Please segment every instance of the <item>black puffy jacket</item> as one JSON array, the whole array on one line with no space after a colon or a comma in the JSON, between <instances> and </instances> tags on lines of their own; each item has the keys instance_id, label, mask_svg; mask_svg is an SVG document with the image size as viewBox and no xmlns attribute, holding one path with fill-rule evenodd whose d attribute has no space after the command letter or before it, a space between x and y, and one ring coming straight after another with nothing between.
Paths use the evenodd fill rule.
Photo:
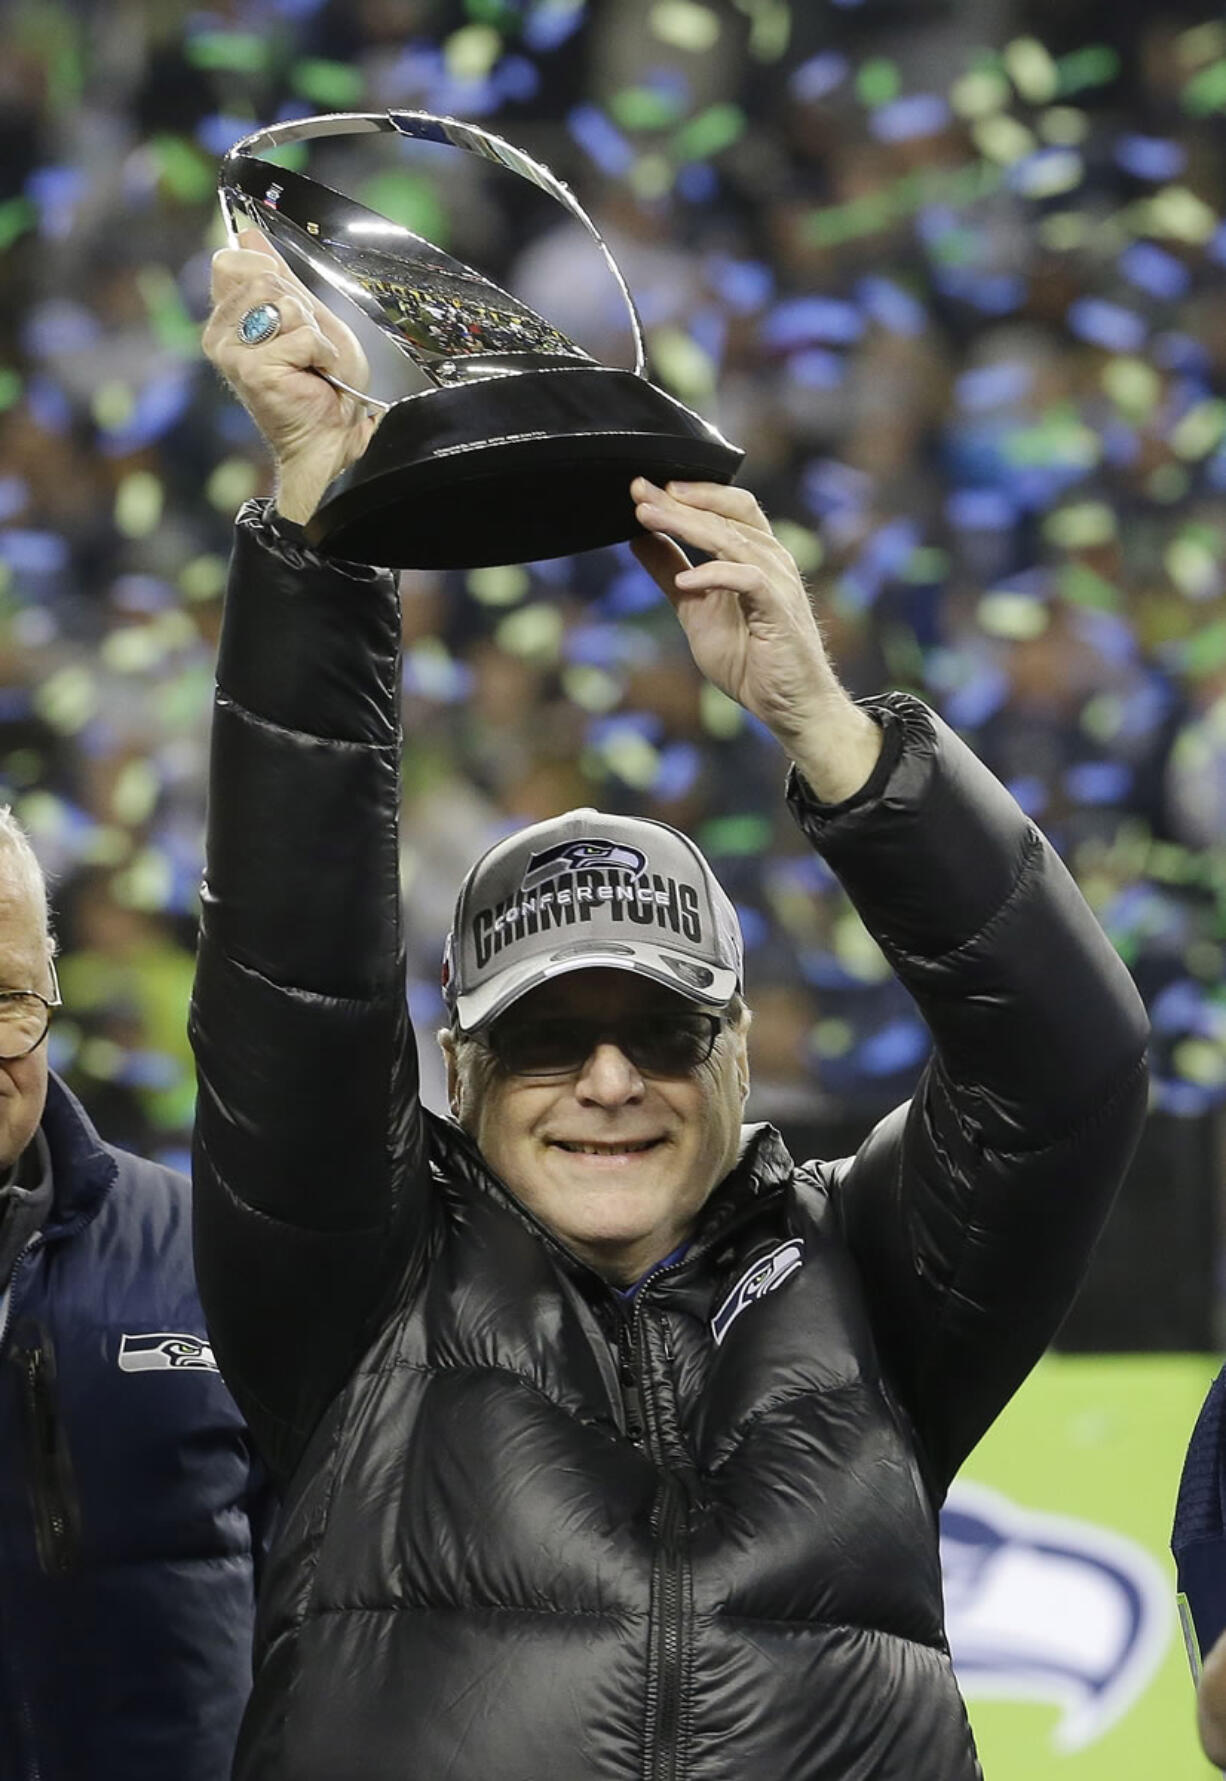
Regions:
<instances>
[{"instance_id":1,"label":"black puffy jacket","mask_svg":"<svg viewBox=\"0 0 1226 1781\"><path fill-rule=\"evenodd\" d=\"M1070 1299L1135 1140L1145 1101L1145 1017L1130 981L1053 852L973 755L916 700L887 699L902 750L866 796L824 812L793 782L793 807L925 1013L937 1048L915 1097L846 1161L795 1168L770 1127L748 1133L740 1165L712 1194L690 1252L640 1291L632 1312L510 1196L457 1128L420 1110L404 995L397 868L399 620L389 577L316 560L253 507L242 515L219 663L205 912L192 1024L200 1071L196 1189L198 1269L217 1357L288 1497L261 1599L256 1680L235 1774L248 1781L970 1781L979 1768L944 1640L935 1512L950 1477L1044 1348ZM743 1307L716 1342L711 1319L731 1302Z\"/></svg>"}]
</instances>

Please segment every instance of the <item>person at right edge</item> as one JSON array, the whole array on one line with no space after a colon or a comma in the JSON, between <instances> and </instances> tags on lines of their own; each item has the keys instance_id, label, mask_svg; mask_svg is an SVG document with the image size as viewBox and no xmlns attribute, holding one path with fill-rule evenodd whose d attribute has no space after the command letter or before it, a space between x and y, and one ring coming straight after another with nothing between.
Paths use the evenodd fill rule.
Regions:
<instances>
[{"instance_id":1,"label":"person at right edge","mask_svg":"<svg viewBox=\"0 0 1226 1781\"><path fill-rule=\"evenodd\" d=\"M787 801L921 1009L935 1046L914 1095L847 1159L794 1165L775 1130L739 1124L748 1077L740 943L730 905L694 844L661 824L575 811L503 840L467 875L447 955L449 1120L422 1109L406 1003L398 876L400 619L392 575L315 555L300 530L330 479L364 447L370 423L318 370L361 389L367 368L350 333L251 232L217 256L205 349L254 417L276 460L277 495L240 512L218 664L203 915L192 1025L200 1082L195 1169L197 1269L217 1358L286 1497L258 1608L256 1676L235 1762L238 1781L970 1781L981 1772L944 1636L937 1511L956 1470L1045 1349L1073 1297L1144 1119L1148 1022L1132 982L1052 848L980 762L923 703L895 692L856 704L838 684L796 567L745 490L633 484L642 559L674 606L701 672L770 728L792 760Z\"/></svg>"}]
</instances>

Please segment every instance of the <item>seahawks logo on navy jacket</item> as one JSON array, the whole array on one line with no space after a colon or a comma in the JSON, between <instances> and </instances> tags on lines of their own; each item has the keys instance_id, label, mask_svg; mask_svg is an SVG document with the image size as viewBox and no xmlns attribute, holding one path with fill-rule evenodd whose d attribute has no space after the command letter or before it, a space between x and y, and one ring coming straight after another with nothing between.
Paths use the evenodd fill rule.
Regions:
<instances>
[{"instance_id":1,"label":"seahawks logo on navy jacket","mask_svg":"<svg viewBox=\"0 0 1226 1781\"><path fill-rule=\"evenodd\" d=\"M219 1370L210 1344L204 1339L188 1333L157 1332L146 1334L122 1334L117 1366L122 1370L132 1372L155 1370Z\"/></svg>"},{"instance_id":2,"label":"seahawks logo on navy jacket","mask_svg":"<svg viewBox=\"0 0 1226 1781\"><path fill-rule=\"evenodd\" d=\"M721 1344L733 1322L743 1311L780 1286L804 1264L804 1239L792 1238L782 1243L767 1254L754 1261L732 1289L712 1318L711 1326L716 1345Z\"/></svg>"}]
</instances>

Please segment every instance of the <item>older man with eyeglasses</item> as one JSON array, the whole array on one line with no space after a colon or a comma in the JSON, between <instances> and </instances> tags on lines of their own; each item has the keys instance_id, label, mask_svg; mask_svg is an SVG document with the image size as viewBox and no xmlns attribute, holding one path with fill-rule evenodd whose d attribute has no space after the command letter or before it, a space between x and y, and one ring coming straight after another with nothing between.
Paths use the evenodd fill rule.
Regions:
<instances>
[{"instance_id":1,"label":"older man with eyeglasses","mask_svg":"<svg viewBox=\"0 0 1226 1781\"><path fill-rule=\"evenodd\" d=\"M1130 980L1053 851L1000 785L929 709L898 693L856 705L839 686L795 565L746 491L633 482L641 559L674 605L699 669L771 730L793 762L787 797L800 828L836 871L933 1030L934 1055L911 1102L881 1124L853 1158L796 1165L773 1129L740 1124L749 1072L741 940L734 911L694 843L665 825L580 808L500 840L462 884L443 968L451 1119L422 1110L405 996L398 873L400 617L392 575L313 554L299 524L369 435L359 409L317 372L363 387L362 352L344 326L254 236L217 256L206 348L259 424L277 460L277 498L240 514L218 663L204 911L192 1023L200 1080L196 1159L198 1264L219 1359L288 1495L261 1602L256 1679L234 1773L247 1781L973 1781L980 1769L944 1639L936 1512L953 1473L1043 1350L1069 1304L1144 1114L1146 1019Z\"/></svg>"},{"instance_id":2,"label":"older man with eyeglasses","mask_svg":"<svg viewBox=\"0 0 1226 1781\"><path fill-rule=\"evenodd\" d=\"M249 1684L256 1561L266 1541L272 1499L239 1412L218 1374L205 1331L192 1269L189 1183L174 1171L107 1145L47 1062L48 1022L60 1002L43 876L28 839L7 808L0 811L0 1773L6 1781L76 1781L83 1776L145 1781L226 1781Z\"/></svg>"}]
</instances>

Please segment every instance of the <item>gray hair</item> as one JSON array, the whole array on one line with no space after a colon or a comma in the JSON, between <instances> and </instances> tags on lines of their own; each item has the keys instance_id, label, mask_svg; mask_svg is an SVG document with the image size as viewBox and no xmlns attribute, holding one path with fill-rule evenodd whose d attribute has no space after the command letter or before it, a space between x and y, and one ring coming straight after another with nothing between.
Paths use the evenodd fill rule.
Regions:
<instances>
[{"instance_id":1,"label":"gray hair","mask_svg":"<svg viewBox=\"0 0 1226 1781\"><path fill-rule=\"evenodd\" d=\"M0 805L0 868L7 861L30 895L40 913L41 924L46 938L48 956L52 956L56 949L50 923L50 914L46 878L43 869L26 831L8 805Z\"/></svg>"}]
</instances>

